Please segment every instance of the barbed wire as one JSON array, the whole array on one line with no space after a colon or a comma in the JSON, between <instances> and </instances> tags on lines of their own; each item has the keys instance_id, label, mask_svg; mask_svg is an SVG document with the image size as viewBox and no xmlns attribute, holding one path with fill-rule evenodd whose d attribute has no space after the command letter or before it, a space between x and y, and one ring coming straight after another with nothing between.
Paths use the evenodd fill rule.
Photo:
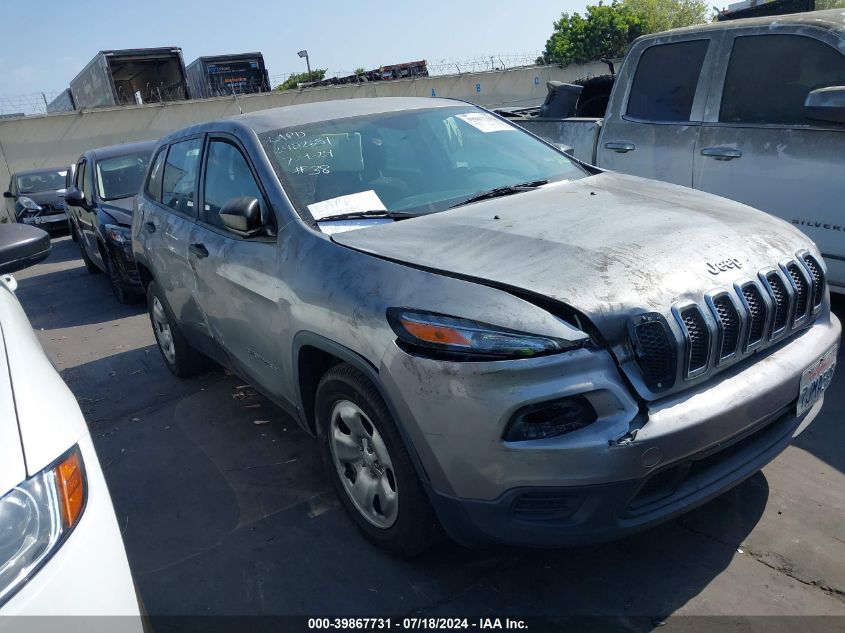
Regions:
<instances>
[{"instance_id":1,"label":"barbed wire","mask_svg":"<svg viewBox=\"0 0 845 633\"><path fill-rule=\"evenodd\" d=\"M468 58L442 58L427 60L427 68L430 76L444 76L486 71L503 70L533 65L542 52L538 51L518 53L499 53ZM14 95L0 95L0 116L43 114L47 112L47 105L62 93L65 89L54 89L33 93ZM180 98L179 91L172 87L154 86L147 86L141 96L144 103L173 100ZM301 75L302 71L269 75L271 89L281 84L294 75ZM325 77L343 77L355 74L355 69L350 70L331 70L326 72ZM134 96L121 93L119 100L121 104L135 104Z\"/></svg>"}]
</instances>

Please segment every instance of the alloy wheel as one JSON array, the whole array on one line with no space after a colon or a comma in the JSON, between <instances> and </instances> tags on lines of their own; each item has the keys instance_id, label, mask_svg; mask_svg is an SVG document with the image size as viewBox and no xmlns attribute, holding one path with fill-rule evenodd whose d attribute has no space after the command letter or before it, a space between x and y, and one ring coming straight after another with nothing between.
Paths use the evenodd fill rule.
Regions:
<instances>
[{"instance_id":1,"label":"alloy wheel","mask_svg":"<svg viewBox=\"0 0 845 633\"><path fill-rule=\"evenodd\" d=\"M341 400L333 406L328 433L332 459L343 487L356 509L369 523L386 530L395 523L398 511L398 489L392 461L381 435L361 408L350 400Z\"/></svg>"},{"instance_id":2,"label":"alloy wheel","mask_svg":"<svg viewBox=\"0 0 845 633\"><path fill-rule=\"evenodd\" d=\"M153 297L152 304L152 318L156 339L161 350L166 359L169 363L174 364L176 360L176 355L174 342L171 327L164 309L158 297Z\"/></svg>"}]
</instances>

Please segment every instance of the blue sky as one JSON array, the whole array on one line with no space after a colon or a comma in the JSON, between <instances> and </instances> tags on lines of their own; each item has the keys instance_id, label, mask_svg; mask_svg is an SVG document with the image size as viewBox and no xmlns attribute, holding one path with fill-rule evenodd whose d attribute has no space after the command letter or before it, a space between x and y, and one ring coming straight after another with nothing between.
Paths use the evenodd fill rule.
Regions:
<instances>
[{"instance_id":1,"label":"blue sky","mask_svg":"<svg viewBox=\"0 0 845 633\"><path fill-rule=\"evenodd\" d=\"M538 0L523 3L499 0L348 1L288 2L277 0L123 0L116 2L49 0L3 0L3 34L0 40L0 98L63 89L98 50L180 45L186 64L203 55L262 51L271 76L304 70L306 64L295 55L298 50L308 48L313 67L328 67L331 72L408 61L477 58L485 55L531 53L542 49L555 21L563 11L583 11L586 0Z\"/></svg>"}]
</instances>

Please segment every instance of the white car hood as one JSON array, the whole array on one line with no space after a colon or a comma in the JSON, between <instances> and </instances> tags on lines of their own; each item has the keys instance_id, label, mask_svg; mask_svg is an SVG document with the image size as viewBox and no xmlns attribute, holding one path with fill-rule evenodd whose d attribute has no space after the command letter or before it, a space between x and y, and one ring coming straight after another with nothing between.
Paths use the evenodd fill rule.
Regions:
<instances>
[{"instance_id":1,"label":"white car hood","mask_svg":"<svg viewBox=\"0 0 845 633\"><path fill-rule=\"evenodd\" d=\"M87 431L87 426L75 398L44 353L19 302L4 280L0 285L0 331L3 341L2 358L0 362L0 413L3 417L0 432L0 491L5 492L28 476L33 475L51 464L78 441Z\"/></svg>"}]
</instances>

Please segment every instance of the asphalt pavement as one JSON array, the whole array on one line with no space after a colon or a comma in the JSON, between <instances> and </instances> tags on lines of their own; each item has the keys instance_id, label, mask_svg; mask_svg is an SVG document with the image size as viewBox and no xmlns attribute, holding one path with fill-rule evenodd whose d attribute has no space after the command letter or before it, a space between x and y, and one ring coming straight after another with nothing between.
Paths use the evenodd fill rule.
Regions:
<instances>
[{"instance_id":1,"label":"asphalt pavement","mask_svg":"<svg viewBox=\"0 0 845 633\"><path fill-rule=\"evenodd\" d=\"M673 522L614 543L569 549L541 550L498 547L471 551L448 542L415 561L396 560L362 540L335 498L318 459L315 443L284 413L234 376L218 369L192 381L175 378L166 369L156 347L144 304L121 306L113 299L105 276L87 274L75 243L60 237L46 262L18 274L18 295L46 351L77 398L89 424L115 506L133 573L148 612L153 615L295 614L353 616L449 615L505 616L613 616L622 620L644 617L656 628L670 615L776 616L845 615L845 359L840 351L840 365L821 415L797 441L762 471L732 491ZM834 311L845 320L845 300L837 300Z\"/></svg>"}]
</instances>

